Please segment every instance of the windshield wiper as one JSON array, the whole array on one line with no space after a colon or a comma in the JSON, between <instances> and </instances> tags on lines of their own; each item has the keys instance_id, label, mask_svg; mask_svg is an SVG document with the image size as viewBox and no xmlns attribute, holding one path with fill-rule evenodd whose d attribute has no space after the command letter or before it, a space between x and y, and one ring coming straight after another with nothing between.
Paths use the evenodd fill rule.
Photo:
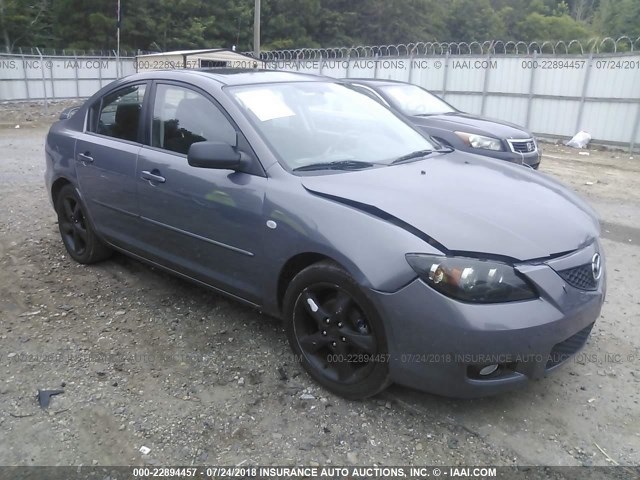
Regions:
<instances>
[{"instance_id":1,"label":"windshield wiper","mask_svg":"<svg viewBox=\"0 0 640 480\"><path fill-rule=\"evenodd\" d=\"M437 115L450 115L458 112L452 112L446 111L448 112L436 112L428 113L416 114L412 116L421 117L427 117Z\"/></svg>"},{"instance_id":2,"label":"windshield wiper","mask_svg":"<svg viewBox=\"0 0 640 480\"><path fill-rule=\"evenodd\" d=\"M433 153L436 150L419 150L400 157L391 162L392 165L402 163L420 158L425 157Z\"/></svg>"},{"instance_id":3,"label":"windshield wiper","mask_svg":"<svg viewBox=\"0 0 640 480\"><path fill-rule=\"evenodd\" d=\"M447 147L442 147L444 148L429 150L422 150L416 151L400 157L394 160L391 164L392 165L408 162L414 160L425 157L434 153L449 153L454 151L454 149Z\"/></svg>"},{"instance_id":4,"label":"windshield wiper","mask_svg":"<svg viewBox=\"0 0 640 480\"><path fill-rule=\"evenodd\" d=\"M326 170L355 170L365 168L372 167L374 163L354 160L340 160L342 161L337 161L317 163L294 168L293 171L303 171Z\"/></svg>"}]
</instances>

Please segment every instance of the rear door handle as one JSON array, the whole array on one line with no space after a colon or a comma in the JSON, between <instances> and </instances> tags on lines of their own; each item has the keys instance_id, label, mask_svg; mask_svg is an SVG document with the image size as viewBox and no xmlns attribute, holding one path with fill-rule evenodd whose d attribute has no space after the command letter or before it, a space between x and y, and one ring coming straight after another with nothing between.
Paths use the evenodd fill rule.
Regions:
<instances>
[{"instance_id":1,"label":"rear door handle","mask_svg":"<svg viewBox=\"0 0 640 480\"><path fill-rule=\"evenodd\" d=\"M86 153L79 153L77 156L79 161L81 161L86 164L87 163L91 163L95 160L94 159L90 154L89 152L84 152Z\"/></svg>"},{"instance_id":2,"label":"rear door handle","mask_svg":"<svg viewBox=\"0 0 640 480\"><path fill-rule=\"evenodd\" d=\"M142 178L151 182L160 183L165 183L166 179L162 176L157 174L155 174L149 171L142 171L141 174L141 178Z\"/></svg>"}]
</instances>

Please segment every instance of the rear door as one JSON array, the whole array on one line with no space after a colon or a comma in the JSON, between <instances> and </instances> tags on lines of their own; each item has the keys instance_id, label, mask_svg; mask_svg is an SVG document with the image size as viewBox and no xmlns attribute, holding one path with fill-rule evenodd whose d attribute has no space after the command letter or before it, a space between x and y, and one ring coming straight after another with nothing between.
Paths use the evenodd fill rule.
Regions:
<instances>
[{"instance_id":1,"label":"rear door","mask_svg":"<svg viewBox=\"0 0 640 480\"><path fill-rule=\"evenodd\" d=\"M138 214L136 184L135 178L137 157L141 147L142 114L148 86L145 82L124 86L106 95L90 108L85 130L78 138L75 151L77 176L84 201L97 230L110 241L117 245L129 248L135 243L139 224L136 218Z\"/></svg>"},{"instance_id":2,"label":"rear door","mask_svg":"<svg viewBox=\"0 0 640 480\"><path fill-rule=\"evenodd\" d=\"M264 233L263 208L267 178L259 174L191 167L187 161L187 153L191 144L203 141L224 142L234 146L240 141L240 150L247 152L251 149L225 111L204 92L185 84L158 82L154 88L154 101L150 106L150 145L143 147L139 154L136 179L146 253L154 260L173 269L256 303L260 302L262 237Z\"/></svg>"}]
</instances>

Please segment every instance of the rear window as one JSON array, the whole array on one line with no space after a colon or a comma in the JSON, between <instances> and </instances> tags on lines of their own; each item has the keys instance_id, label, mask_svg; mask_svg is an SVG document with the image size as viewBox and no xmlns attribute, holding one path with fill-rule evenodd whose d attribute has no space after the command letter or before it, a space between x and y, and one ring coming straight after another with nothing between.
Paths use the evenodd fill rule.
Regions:
<instances>
[{"instance_id":1,"label":"rear window","mask_svg":"<svg viewBox=\"0 0 640 480\"><path fill-rule=\"evenodd\" d=\"M421 88L413 85L397 84L399 85L389 85L381 86L380 90L384 92L390 99L396 108L406 115L412 116L417 115L430 115L450 113L457 111L448 104L436 96Z\"/></svg>"},{"instance_id":2,"label":"rear window","mask_svg":"<svg viewBox=\"0 0 640 480\"><path fill-rule=\"evenodd\" d=\"M91 107L89 114L88 130L106 136L132 141L138 141L141 115L146 88L144 84L125 87L109 94Z\"/></svg>"}]
</instances>

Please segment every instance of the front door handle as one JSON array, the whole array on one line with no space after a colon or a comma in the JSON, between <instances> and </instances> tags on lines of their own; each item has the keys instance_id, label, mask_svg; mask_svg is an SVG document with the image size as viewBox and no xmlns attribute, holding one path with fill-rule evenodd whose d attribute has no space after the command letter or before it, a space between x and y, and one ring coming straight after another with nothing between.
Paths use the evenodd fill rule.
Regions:
<instances>
[{"instance_id":1,"label":"front door handle","mask_svg":"<svg viewBox=\"0 0 640 480\"><path fill-rule=\"evenodd\" d=\"M92 156L91 157L89 152L84 152L86 153L79 153L77 156L79 161L81 161L86 164L86 163L90 163L94 162L94 158Z\"/></svg>"},{"instance_id":2,"label":"front door handle","mask_svg":"<svg viewBox=\"0 0 640 480\"><path fill-rule=\"evenodd\" d=\"M164 183L167 181L166 180L163 176L153 173L149 171L142 171L141 174L141 178L142 178L151 182L160 183Z\"/></svg>"}]
</instances>

